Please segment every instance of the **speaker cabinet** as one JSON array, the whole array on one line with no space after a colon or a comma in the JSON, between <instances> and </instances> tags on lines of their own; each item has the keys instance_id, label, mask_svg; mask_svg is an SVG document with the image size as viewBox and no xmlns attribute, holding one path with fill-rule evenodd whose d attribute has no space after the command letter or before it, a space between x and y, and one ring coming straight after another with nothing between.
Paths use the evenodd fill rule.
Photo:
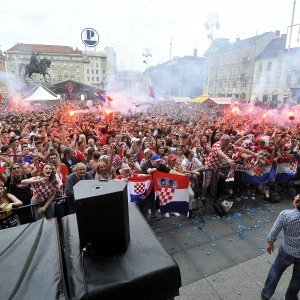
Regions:
<instances>
[{"instance_id":1,"label":"speaker cabinet","mask_svg":"<svg viewBox=\"0 0 300 300\"><path fill-rule=\"evenodd\" d=\"M98 254L104 256L108 256L123 253L127 250L130 240L127 187L127 183L120 181L116 181L112 180L108 181L86 180L81 180L74 187L74 193L75 205L80 243L81 249L88 247Z\"/></svg>"}]
</instances>

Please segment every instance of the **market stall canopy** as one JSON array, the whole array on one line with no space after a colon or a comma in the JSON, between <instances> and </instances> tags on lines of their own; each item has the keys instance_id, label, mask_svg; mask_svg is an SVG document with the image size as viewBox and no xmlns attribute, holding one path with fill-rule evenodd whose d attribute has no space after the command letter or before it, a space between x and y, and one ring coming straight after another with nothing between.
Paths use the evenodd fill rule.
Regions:
<instances>
[{"instance_id":1,"label":"market stall canopy","mask_svg":"<svg viewBox=\"0 0 300 300\"><path fill-rule=\"evenodd\" d=\"M60 96L58 96L53 92L44 86L42 85L37 85L31 90L25 94L22 98L25 101L34 101L38 102L51 101L60 100Z\"/></svg>"},{"instance_id":2,"label":"market stall canopy","mask_svg":"<svg viewBox=\"0 0 300 300\"><path fill-rule=\"evenodd\" d=\"M207 100L211 98L210 97L208 94L203 94L195 98L189 100L188 102L191 103L202 103Z\"/></svg>"},{"instance_id":3,"label":"market stall canopy","mask_svg":"<svg viewBox=\"0 0 300 300\"><path fill-rule=\"evenodd\" d=\"M230 105L232 102L232 98L230 97L220 97L216 98L209 98L218 105Z\"/></svg>"}]
</instances>

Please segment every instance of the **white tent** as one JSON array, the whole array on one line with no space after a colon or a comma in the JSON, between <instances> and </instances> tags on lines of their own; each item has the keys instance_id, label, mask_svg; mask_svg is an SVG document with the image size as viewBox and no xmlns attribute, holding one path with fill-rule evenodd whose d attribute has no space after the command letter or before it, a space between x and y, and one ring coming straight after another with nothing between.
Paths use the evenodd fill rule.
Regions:
<instances>
[{"instance_id":1,"label":"white tent","mask_svg":"<svg viewBox=\"0 0 300 300\"><path fill-rule=\"evenodd\" d=\"M22 97L24 101L34 101L38 102L51 101L60 100L60 96L58 96L53 92L47 88L42 85L38 85L28 92Z\"/></svg>"}]
</instances>

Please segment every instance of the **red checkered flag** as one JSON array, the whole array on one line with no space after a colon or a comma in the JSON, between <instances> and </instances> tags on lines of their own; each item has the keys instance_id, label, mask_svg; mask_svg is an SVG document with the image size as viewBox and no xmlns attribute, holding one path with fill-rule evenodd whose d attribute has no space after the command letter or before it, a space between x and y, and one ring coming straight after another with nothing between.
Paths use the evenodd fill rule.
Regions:
<instances>
[{"instance_id":1,"label":"red checkered flag","mask_svg":"<svg viewBox=\"0 0 300 300\"><path fill-rule=\"evenodd\" d=\"M143 194L145 191L146 186L144 182L135 182L134 185L134 192L137 194Z\"/></svg>"},{"instance_id":2,"label":"red checkered flag","mask_svg":"<svg viewBox=\"0 0 300 300\"><path fill-rule=\"evenodd\" d=\"M161 207L162 206L167 204L171 201L172 201L175 190L174 188L170 187L162 187L158 190L158 194Z\"/></svg>"}]
</instances>

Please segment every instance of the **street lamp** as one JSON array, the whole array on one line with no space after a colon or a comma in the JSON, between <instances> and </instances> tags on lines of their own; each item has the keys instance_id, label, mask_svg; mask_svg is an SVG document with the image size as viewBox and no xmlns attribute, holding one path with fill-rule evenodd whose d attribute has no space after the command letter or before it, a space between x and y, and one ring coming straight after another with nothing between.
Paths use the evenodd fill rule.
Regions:
<instances>
[{"instance_id":1,"label":"street lamp","mask_svg":"<svg viewBox=\"0 0 300 300\"><path fill-rule=\"evenodd\" d=\"M147 67L146 72L146 80L147 92L147 96L149 92L149 75L148 71L149 63L149 57L152 57L151 50L149 48L145 48L147 49L144 49L143 53L143 57L147 57L146 58L144 61L143 59L143 63L145 63Z\"/></svg>"},{"instance_id":2,"label":"street lamp","mask_svg":"<svg viewBox=\"0 0 300 300\"><path fill-rule=\"evenodd\" d=\"M207 94L209 94L210 80L211 59L211 53L212 49L213 37L214 28L219 29L220 27L220 26L217 13L210 13L207 18L205 25L206 30L210 31L210 32L207 36L210 40L209 56L208 67L207 89Z\"/></svg>"}]
</instances>

